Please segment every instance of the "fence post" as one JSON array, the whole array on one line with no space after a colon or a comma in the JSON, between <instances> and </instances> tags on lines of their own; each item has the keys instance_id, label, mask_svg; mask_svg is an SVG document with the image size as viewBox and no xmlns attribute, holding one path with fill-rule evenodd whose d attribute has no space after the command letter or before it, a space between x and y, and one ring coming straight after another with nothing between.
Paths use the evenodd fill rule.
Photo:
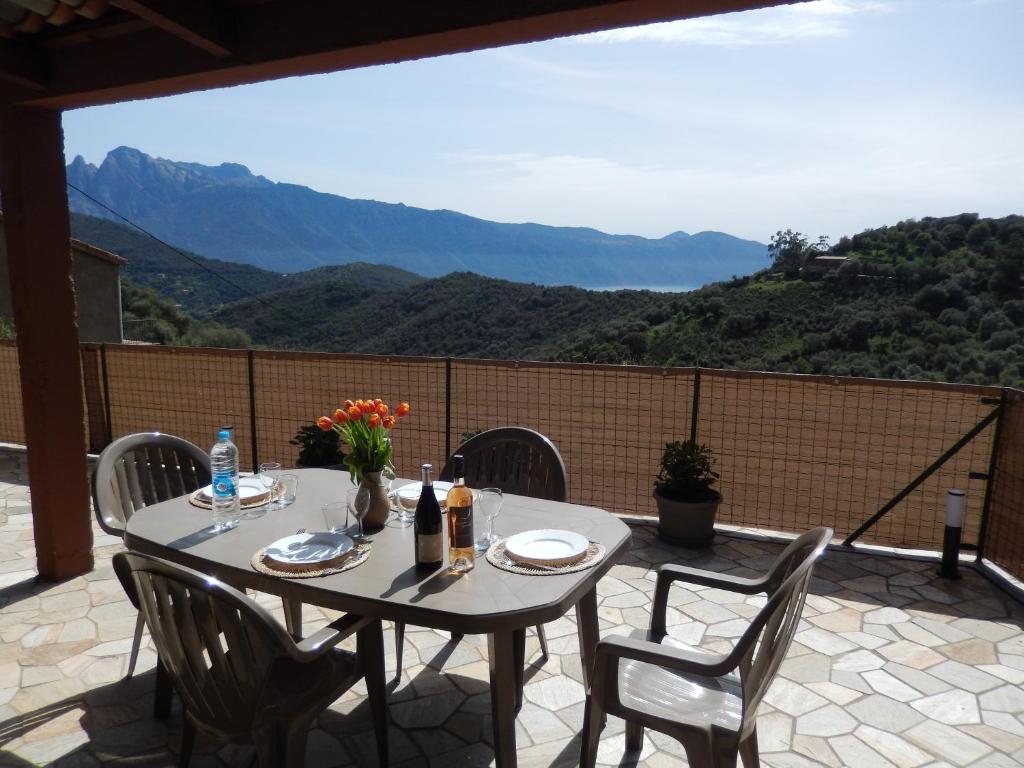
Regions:
<instances>
[{"instance_id":1,"label":"fence post","mask_svg":"<svg viewBox=\"0 0 1024 768\"><path fill-rule=\"evenodd\" d=\"M1007 389L1003 388L1000 396L999 413L996 419L991 450L990 453L980 525L976 555L976 562L980 563L984 556L992 492L996 471L1005 411L1007 406Z\"/></svg>"},{"instance_id":2,"label":"fence post","mask_svg":"<svg viewBox=\"0 0 1024 768\"><path fill-rule=\"evenodd\" d=\"M250 348L247 355L248 369L249 401L252 468L254 472L258 471L259 466L257 440L257 417L255 391L254 368L254 351Z\"/></svg>"},{"instance_id":3,"label":"fence post","mask_svg":"<svg viewBox=\"0 0 1024 768\"><path fill-rule=\"evenodd\" d=\"M105 420L106 432L106 444L109 445L113 440L112 419L107 358L107 343L102 343L100 347L101 367Z\"/></svg>"},{"instance_id":4,"label":"fence post","mask_svg":"<svg viewBox=\"0 0 1024 768\"><path fill-rule=\"evenodd\" d=\"M451 454L451 381L452 361L452 357L446 357L445 362L445 462Z\"/></svg>"},{"instance_id":5,"label":"fence post","mask_svg":"<svg viewBox=\"0 0 1024 768\"><path fill-rule=\"evenodd\" d=\"M700 389L701 383L701 368L697 367L695 370L693 392L691 412L691 418L690 441L695 443L697 438L697 426L699 414Z\"/></svg>"}]
</instances>

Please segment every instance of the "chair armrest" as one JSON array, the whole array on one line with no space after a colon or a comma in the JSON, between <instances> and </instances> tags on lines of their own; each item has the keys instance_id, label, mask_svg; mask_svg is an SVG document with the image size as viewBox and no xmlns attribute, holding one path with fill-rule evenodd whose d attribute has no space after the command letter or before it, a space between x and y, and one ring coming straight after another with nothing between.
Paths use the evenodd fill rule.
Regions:
<instances>
[{"instance_id":1,"label":"chair armrest","mask_svg":"<svg viewBox=\"0 0 1024 768\"><path fill-rule=\"evenodd\" d=\"M740 577L673 564L664 564L659 570L657 576L657 583L660 588L663 582L670 583L679 581L751 595L766 591L766 581L763 577L755 579Z\"/></svg>"},{"instance_id":2,"label":"chair armrest","mask_svg":"<svg viewBox=\"0 0 1024 768\"><path fill-rule=\"evenodd\" d=\"M653 664L659 667L706 677L718 677L732 671L735 667L730 658L719 654L701 653L636 638L613 636L600 641L597 646L597 659L599 665L607 663L609 659L626 659Z\"/></svg>"},{"instance_id":3,"label":"chair armrest","mask_svg":"<svg viewBox=\"0 0 1024 768\"><path fill-rule=\"evenodd\" d=\"M375 619L346 614L310 636L295 644L293 657L299 661L307 661L320 656L344 640L371 623Z\"/></svg>"},{"instance_id":4,"label":"chair armrest","mask_svg":"<svg viewBox=\"0 0 1024 768\"><path fill-rule=\"evenodd\" d=\"M753 579L739 577L672 564L666 564L661 566L658 572L651 614L651 623L650 628L652 635L660 639L666 635L665 617L670 586L677 581L706 586L749 595L757 594L767 590L767 582L765 578Z\"/></svg>"}]
</instances>

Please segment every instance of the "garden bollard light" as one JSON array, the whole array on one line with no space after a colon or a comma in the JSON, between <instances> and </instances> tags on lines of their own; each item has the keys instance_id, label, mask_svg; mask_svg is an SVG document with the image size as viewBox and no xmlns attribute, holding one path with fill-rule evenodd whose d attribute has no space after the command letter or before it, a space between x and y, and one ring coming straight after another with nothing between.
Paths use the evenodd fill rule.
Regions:
<instances>
[{"instance_id":1,"label":"garden bollard light","mask_svg":"<svg viewBox=\"0 0 1024 768\"><path fill-rule=\"evenodd\" d=\"M939 572L940 577L951 579L959 579L958 567L962 528L966 501L964 490L950 489L947 494L947 502L941 566Z\"/></svg>"}]
</instances>

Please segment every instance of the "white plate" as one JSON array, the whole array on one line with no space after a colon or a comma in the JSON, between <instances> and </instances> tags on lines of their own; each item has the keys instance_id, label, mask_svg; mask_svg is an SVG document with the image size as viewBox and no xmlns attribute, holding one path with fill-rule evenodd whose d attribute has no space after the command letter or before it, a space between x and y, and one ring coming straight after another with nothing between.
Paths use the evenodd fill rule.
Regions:
<instances>
[{"instance_id":1,"label":"white plate","mask_svg":"<svg viewBox=\"0 0 1024 768\"><path fill-rule=\"evenodd\" d=\"M355 542L348 536L339 532L318 532L297 534L280 539L266 548L266 556L272 560L286 565L308 565L330 561L341 557L353 548Z\"/></svg>"},{"instance_id":2,"label":"white plate","mask_svg":"<svg viewBox=\"0 0 1024 768\"><path fill-rule=\"evenodd\" d=\"M552 529L543 529L523 532L509 537L505 543L506 552L514 559L539 563L559 561L564 562L584 555L589 545L589 541L585 536L571 531Z\"/></svg>"},{"instance_id":3,"label":"white plate","mask_svg":"<svg viewBox=\"0 0 1024 768\"><path fill-rule=\"evenodd\" d=\"M240 477L239 482L240 503L244 504L251 503L260 498L268 495L267 490L259 479L253 476ZM200 490L200 498L210 502L213 492L212 485L208 485Z\"/></svg>"},{"instance_id":4,"label":"white plate","mask_svg":"<svg viewBox=\"0 0 1024 768\"><path fill-rule=\"evenodd\" d=\"M402 486L393 492L403 507L415 507L416 503L421 495L422 487L422 482L416 482ZM435 481L433 485L435 496L440 504L444 504L446 500L447 494L453 484L449 482L439 481Z\"/></svg>"}]
</instances>

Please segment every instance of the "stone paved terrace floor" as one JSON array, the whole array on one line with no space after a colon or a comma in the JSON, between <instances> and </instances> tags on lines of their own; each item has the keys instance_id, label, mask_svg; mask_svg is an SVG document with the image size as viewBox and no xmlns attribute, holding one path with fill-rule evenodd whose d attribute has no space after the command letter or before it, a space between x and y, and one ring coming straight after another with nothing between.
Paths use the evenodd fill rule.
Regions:
<instances>
[{"instance_id":1,"label":"stone paved terrace floor","mask_svg":"<svg viewBox=\"0 0 1024 768\"><path fill-rule=\"evenodd\" d=\"M758 722L763 764L777 768L825 765L869 768L963 766L994 768L1024 764L1024 609L971 570L957 584L936 580L934 564L830 552L822 561L794 645L761 709ZM123 682L135 616L109 566L119 541L96 533L96 571L61 584L36 584L26 474L20 454L0 454L0 766L174 765L180 738L180 710L168 722L151 719L154 652L145 647L135 678ZM404 674L391 693L393 765L490 765L486 644L474 636L454 645L437 632L410 631ZM576 766L584 698L572 615L547 626L554 656L542 666L532 632L527 643L531 663L517 730L520 766ZM744 575L768 565L780 546L719 536L712 552L672 548L657 541L650 526L635 526L632 552L600 584L601 629L607 635L647 626L655 565L669 560ZM738 635L760 602L711 589L678 589L671 595L670 632L681 641L722 650ZM375 765L370 724L361 688L336 701L309 736L308 766ZM640 755L625 754L622 721L610 717L598 759L602 765L668 768L687 765L680 748L670 739L650 733ZM193 766L249 765L252 750L200 741ZM310 631L326 619L307 607ZM388 630L384 642L393 651L393 637ZM274 610L275 599L260 600Z\"/></svg>"}]
</instances>

